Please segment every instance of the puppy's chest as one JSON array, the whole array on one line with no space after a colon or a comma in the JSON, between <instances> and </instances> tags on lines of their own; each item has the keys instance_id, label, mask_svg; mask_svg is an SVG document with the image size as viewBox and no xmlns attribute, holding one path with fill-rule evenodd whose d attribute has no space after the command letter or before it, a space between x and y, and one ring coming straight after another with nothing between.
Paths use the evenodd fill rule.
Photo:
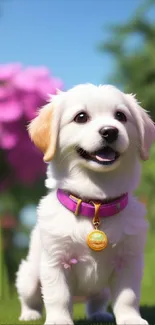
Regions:
<instances>
[{"instance_id":1,"label":"puppy's chest","mask_svg":"<svg viewBox=\"0 0 155 325\"><path fill-rule=\"evenodd\" d=\"M80 236L82 237L77 236L69 237L64 238L61 248L61 257L59 260L59 262L64 271L72 289L73 295L88 295L100 291L101 288L107 285L113 270L121 268L121 262L119 259L123 258L123 252L121 252L121 244L114 245L109 243L105 249L101 251L94 251L88 247L86 239L87 239L88 230ZM92 226L91 229L92 232ZM59 252L60 255L60 249Z\"/></svg>"},{"instance_id":2,"label":"puppy's chest","mask_svg":"<svg viewBox=\"0 0 155 325\"><path fill-rule=\"evenodd\" d=\"M55 217L51 219L49 226L49 230L44 232L44 245L47 249L51 251L51 260L53 255L55 259L61 263L65 270L69 270L73 269L75 270L80 268L83 273L88 267L93 273L93 267L95 273L102 269L102 275L111 270L114 257L119 249L118 248L124 240L123 226L120 223L119 228L119 232L114 221L107 220L107 222L101 222L99 229L104 232L107 237L108 243L107 247L100 251L95 251L89 248L87 240L90 235L94 230L94 227L91 219L86 218L82 217L77 219L72 213L63 209L61 213Z\"/></svg>"},{"instance_id":3,"label":"puppy's chest","mask_svg":"<svg viewBox=\"0 0 155 325\"><path fill-rule=\"evenodd\" d=\"M120 245L117 245L117 247L114 247L110 244L102 251L99 252L91 250L87 245L78 245L73 243L64 253L64 258L61 264L68 279L74 295L93 294L96 292L100 291L101 288L106 286L111 276L113 271L120 271L123 266L124 260L123 262L124 255Z\"/></svg>"}]
</instances>

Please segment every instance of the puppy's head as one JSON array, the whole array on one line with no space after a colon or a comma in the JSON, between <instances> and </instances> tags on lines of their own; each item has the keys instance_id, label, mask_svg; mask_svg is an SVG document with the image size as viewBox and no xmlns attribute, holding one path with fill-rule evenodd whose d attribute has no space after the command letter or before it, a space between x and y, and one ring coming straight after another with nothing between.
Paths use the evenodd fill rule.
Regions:
<instances>
[{"instance_id":1,"label":"puppy's head","mask_svg":"<svg viewBox=\"0 0 155 325\"><path fill-rule=\"evenodd\" d=\"M153 123L146 111L141 108L134 96L122 92L112 86L101 86L97 87L93 85L88 84L77 86L65 93L59 93L51 102L41 109L38 116L30 123L29 130L30 137L35 144L44 154L44 161L48 162L52 160L56 153L60 160L69 163L73 163L80 166L102 172L117 168L122 162L122 165L127 157L131 159L133 155L137 155L144 160L148 159L150 146L155 139L155 128Z\"/></svg>"}]
</instances>

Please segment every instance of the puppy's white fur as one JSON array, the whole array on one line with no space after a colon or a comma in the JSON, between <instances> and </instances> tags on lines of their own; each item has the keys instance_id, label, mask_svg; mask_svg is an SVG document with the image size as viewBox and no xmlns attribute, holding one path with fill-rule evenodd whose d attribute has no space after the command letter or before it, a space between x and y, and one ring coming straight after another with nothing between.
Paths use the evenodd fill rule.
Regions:
<instances>
[{"instance_id":1,"label":"puppy's white fur","mask_svg":"<svg viewBox=\"0 0 155 325\"><path fill-rule=\"evenodd\" d=\"M110 289L112 305L117 324L148 324L141 317L139 311L140 288L143 271L143 258L147 227L145 219L146 210L143 204L139 202L132 194L138 185L140 178L140 159L148 159L150 146L155 139L155 129L153 123L147 114L138 104L134 96L125 94L112 86L96 86L89 84L77 86L64 93L59 93L43 110L52 110L53 115L49 126L45 123L50 130L47 148L43 148L45 160L49 161L47 186L50 190L46 197L41 199L38 209L38 222L32 233L29 252L26 260L20 264L16 283L22 308L21 319L27 320L38 318L41 312L42 304L39 292L39 284L41 280L42 293L46 311L46 324L73 324L71 313L72 295L84 295L88 297L87 310L88 317L101 312L106 305L108 297L106 287ZM129 192L129 202L126 208L117 215L101 220L101 229L107 234L109 243L107 248L101 252L95 252L89 249L86 243L86 236L94 229L90 219L82 216L77 217L59 203L55 192L58 187L83 198L91 198L101 200L118 197L124 193ZM109 167L100 165L91 161L86 161L77 154L75 147L79 146L90 153L99 149L103 141L98 131L103 127L108 125L117 127L119 131L119 137L112 147L121 154L119 159ZM73 120L77 113L86 110L91 120L85 124L76 124ZM127 117L127 122L123 124L115 118L115 110L123 111ZM79 261L69 269L65 270L61 261L68 262L71 258L75 258ZM32 132L30 125L31 136L34 143L35 131L40 138L44 121L40 127ZM125 261L123 265L118 271L116 265L120 259Z\"/></svg>"}]
</instances>

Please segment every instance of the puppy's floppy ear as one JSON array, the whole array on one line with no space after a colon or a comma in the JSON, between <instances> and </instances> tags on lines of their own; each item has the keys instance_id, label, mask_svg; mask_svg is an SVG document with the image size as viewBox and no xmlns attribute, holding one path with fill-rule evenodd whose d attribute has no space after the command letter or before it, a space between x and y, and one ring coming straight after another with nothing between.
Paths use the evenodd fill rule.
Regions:
<instances>
[{"instance_id":1,"label":"puppy's floppy ear","mask_svg":"<svg viewBox=\"0 0 155 325\"><path fill-rule=\"evenodd\" d=\"M58 133L58 122L54 117L54 105L53 103L49 103L42 108L41 108L39 112L37 117L33 120L30 123L28 127L28 132L32 141L33 141L36 146L37 147L43 152L44 156L44 161L47 162L51 161L54 156L56 148L57 137Z\"/></svg>"},{"instance_id":2,"label":"puppy's floppy ear","mask_svg":"<svg viewBox=\"0 0 155 325\"><path fill-rule=\"evenodd\" d=\"M152 144L155 140L155 125L151 118L147 112L147 111L142 108L137 101L134 95L130 94L126 94L126 95L128 102L130 111L136 122L139 135L140 145L140 156L142 160L148 160L149 158L149 152Z\"/></svg>"}]
</instances>

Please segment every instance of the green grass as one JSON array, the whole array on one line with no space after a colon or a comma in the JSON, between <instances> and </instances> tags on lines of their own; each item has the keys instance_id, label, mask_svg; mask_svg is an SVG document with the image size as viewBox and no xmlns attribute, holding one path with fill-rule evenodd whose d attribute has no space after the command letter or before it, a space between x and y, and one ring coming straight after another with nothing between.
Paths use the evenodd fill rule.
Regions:
<instances>
[{"instance_id":1,"label":"green grass","mask_svg":"<svg viewBox=\"0 0 155 325\"><path fill-rule=\"evenodd\" d=\"M31 324L42 325L44 322L44 316L41 320L33 322L22 322L18 321L18 319L20 312L20 306L16 295L15 295L11 297L13 298L2 300L1 298L0 305L0 325L6 325ZM98 323L92 323L84 320L85 316L84 309L84 305L82 304L75 304L74 307L74 314L75 324L78 325L87 324L92 325ZM143 317L148 320L149 324L155 324L155 307L154 307L148 306L150 307L145 307L141 308L141 312Z\"/></svg>"},{"instance_id":2,"label":"green grass","mask_svg":"<svg viewBox=\"0 0 155 325\"><path fill-rule=\"evenodd\" d=\"M18 300L16 295L13 295L12 298L8 299L1 299L0 302L0 325L4 324L13 325L25 323L23 324L29 324L29 322L22 322L18 321L18 318L20 314L20 304ZM74 305L74 317L76 320L81 319L83 319L85 316L84 305L79 303ZM43 319L40 320L35 322L31 322L31 324L43 324L44 320L44 316Z\"/></svg>"},{"instance_id":3,"label":"green grass","mask_svg":"<svg viewBox=\"0 0 155 325\"><path fill-rule=\"evenodd\" d=\"M22 322L18 321L18 318L20 314L20 304L18 300L16 295L13 295L12 298L8 299L1 299L0 302L0 325L5 324L13 325L25 323L23 324L29 324L29 322ZM84 318L84 305L82 304L75 304L74 309L74 317L75 319ZM36 324L43 324L44 318L43 316L43 319L35 322L31 322L31 323Z\"/></svg>"},{"instance_id":4,"label":"green grass","mask_svg":"<svg viewBox=\"0 0 155 325\"><path fill-rule=\"evenodd\" d=\"M142 283L141 306L142 305L148 305L155 306L155 286L154 275L155 255L155 234L150 231L148 235L146 247L145 252L145 262L144 275Z\"/></svg>"}]
</instances>

